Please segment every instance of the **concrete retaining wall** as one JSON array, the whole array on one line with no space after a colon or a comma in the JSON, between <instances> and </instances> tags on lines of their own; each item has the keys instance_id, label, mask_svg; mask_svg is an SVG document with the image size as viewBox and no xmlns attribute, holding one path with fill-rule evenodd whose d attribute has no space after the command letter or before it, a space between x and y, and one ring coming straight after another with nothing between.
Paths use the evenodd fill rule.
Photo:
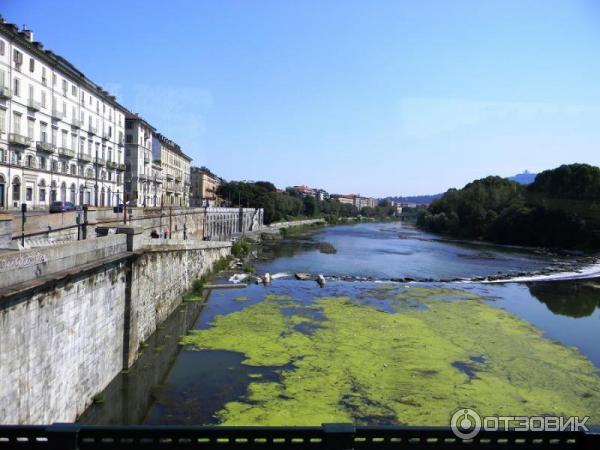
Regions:
<instances>
[{"instance_id":1,"label":"concrete retaining wall","mask_svg":"<svg viewBox=\"0 0 600 450\"><path fill-rule=\"evenodd\" d=\"M121 370L130 367L138 356L140 346L181 302L182 294L191 288L192 281L208 272L218 259L230 253L231 244L226 242L178 241L146 240L136 229L121 229L124 233L82 242L62 244L39 251L20 251L16 255L29 255L30 259L17 268L14 255L0 257L5 269L0 275L4 287L0 291L0 424L37 424L74 421ZM111 254L95 266L85 264ZM17 289L6 280L18 281ZM40 278L36 272L44 273L48 278ZM39 261L40 255L44 256L46 261Z\"/></svg>"},{"instance_id":2,"label":"concrete retaining wall","mask_svg":"<svg viewBox=\"0 0 600 450\"><path fill-rule=\"evenodd\" d=\"M212 240L226 240L239 231L247 232L261 229L263 222L263 210L250 208L176 208L128 208L127 223L124 223L123 213L114 213L112 209L89 207L86 214L87 220L86 235L89 240L96 237L95 228L99 226L103 227L134 226L143 230L143 234L150 236L151 231L156 231L162 236L165 232L175 239L183 239L185 231L187 238L202 239L206 237ZM76 240L78 238L77 211L52 214L39 214L27 216L25 224L25 244L35 247L46 246L59 242ZM12 237L14 242L20 242L21 230L21 215L10 215L12 219ZM0 226L0 236L3 229L8 229L8 224ZM84 215L82 211L80 221L84 224ZM83 225L79 231L83 235Z\"/></svg>"},{"instance_id":3,"label":"concrete retaining wall","mask_svg":"<svg viewBox=\"0 0 600 450\"><path fill-rule=\"evenodd\" d=\"M30 280L96 262L102 259L122 253L126 251L126 235L112 235L102 239L70 242L55 246L6 253L0 255L0 289Z\"/></svg>"}]
</instances>

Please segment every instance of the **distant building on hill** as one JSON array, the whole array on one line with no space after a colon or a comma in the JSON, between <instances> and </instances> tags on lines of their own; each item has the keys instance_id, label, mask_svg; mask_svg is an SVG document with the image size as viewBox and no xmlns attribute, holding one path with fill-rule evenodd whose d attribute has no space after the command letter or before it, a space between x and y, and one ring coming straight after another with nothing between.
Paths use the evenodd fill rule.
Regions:
<instances>
[{"instance_id":1,"label":"distant building on hill","mask_svg":"<svg viewBox=\"0 0 600 450\"><path fill-rule=\"evenodd\" d=\"M297 185L290 188L302 197L313 197L321 201L331 198L328 192L322 189L314 188L304 185Z\"/></svg>"}]
</instances>

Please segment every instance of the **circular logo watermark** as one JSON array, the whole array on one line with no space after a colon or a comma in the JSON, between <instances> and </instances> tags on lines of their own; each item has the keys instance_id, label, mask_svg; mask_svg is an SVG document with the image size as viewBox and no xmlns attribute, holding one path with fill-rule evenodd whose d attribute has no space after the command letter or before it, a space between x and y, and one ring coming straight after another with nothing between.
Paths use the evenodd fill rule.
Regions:
<instances>
[{"instance_id":1,"label":"circular logo watermark","mask_svg":"<svg viewBox=\"0 0 600 450\"><path fill-rule=\"evenodd\" d=\"M472 409L468 408L461 408L454 413L451 418L451 428L456 437L466 440L474 438L479 432L482 426L482 421L480 415Z\"/></svg>"}]
</instances>

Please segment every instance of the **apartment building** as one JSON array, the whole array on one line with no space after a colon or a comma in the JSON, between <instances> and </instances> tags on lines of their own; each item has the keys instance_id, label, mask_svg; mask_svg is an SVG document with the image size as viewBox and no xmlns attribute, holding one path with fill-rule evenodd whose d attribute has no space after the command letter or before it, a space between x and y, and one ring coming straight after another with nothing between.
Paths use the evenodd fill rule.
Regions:
<instances>
[{"instance_id":1,"label":"apartment building","mask_svg":"<svg viewBox=\"0 0 600 450\"><path fill-rule=\"evenodd\" d=\"M156 132L155 128L136 113L127 113L125 123L125 190L127 194L127 199L130 205L149 207L162 206L162 168L160 164L154 162L153 153L153 137Z\"/></svg>"},{"instance_id":2,"label":"apartment building","mask_svg":"<svg viewBox=\"0 0 600 450\"><path fill-rule=\"evenodd\" d=\"M118 103L114 97L90 80L70 62L49 50L35 40L31 31L6 22L0 18L0 209L18 209L23 202L31 209L47 209L50 203L57 200L73 202L78 205L110 206L121 202L123 193L125 108Z\"/></svg>"},{"instance_id":3,"label":"apartment building","mask_svg":"<svg viewBox=\"0 0 600 450\"><path fill-rule=\"evenodd\" d=\"M179 145L159 133L155 133L153 137L153 156L155 164L162 169L162 206L173 206L188 207L190 204L190 169L192 159L184 153L182 151Z\"/></svg>"},{"instance_id":4,"label":"apartment building","mask_svg":"<svg viewBox=\"0 0 600 450\"><path fill-rule=\"evenodd\" d=\"M206 167L191 167L191 183L190 206L194 207L211 206L217 206L218 202L218 197L216 192L222 181L219 177L214 174Z\"/></svg>"}]
</instances>

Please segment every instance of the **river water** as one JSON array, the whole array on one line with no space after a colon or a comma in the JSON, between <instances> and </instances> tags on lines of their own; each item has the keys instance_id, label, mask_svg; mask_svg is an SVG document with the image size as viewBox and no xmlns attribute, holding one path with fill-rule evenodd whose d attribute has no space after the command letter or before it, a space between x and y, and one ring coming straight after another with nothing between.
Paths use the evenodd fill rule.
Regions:
<instances>
[{"instance_id":1,"label":"river water","mask_svg":"<svg viewBox=\"0 0 600 450\"><path fill-rule=\"evenodd\" d=\"M105 402L91 406L79 421L86 424L162 424L313 425L325 422L350 421L361 424L448 425L447 418L459 407L473 407L486 414L523 415L549 414L591 416L591 423L600 423L600 280L591 278L577 280L486 283L471 280L500 275L527 279L529 273L568 270L573 260L520 249L445 241L401 223L345 225L325 228L308 236L292 238L264 247L256 266L258 273L278 274L270 286L252 284L245 288L210 292L206 304L185 303L153 336L139 361L129 372L118 376L104 392ZM294 272L325 274L328 280L323 289L313 281L295 281ZM184 345L177 345L184 334Z\"/></svg>"}]
</instances>

